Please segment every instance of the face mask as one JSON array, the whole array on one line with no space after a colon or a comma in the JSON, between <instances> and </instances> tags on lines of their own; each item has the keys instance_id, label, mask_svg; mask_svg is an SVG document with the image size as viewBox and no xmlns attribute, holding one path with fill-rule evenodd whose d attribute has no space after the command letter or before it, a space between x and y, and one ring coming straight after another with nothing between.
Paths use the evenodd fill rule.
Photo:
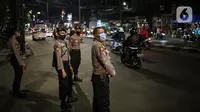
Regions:
<instances>
[{"instance_id":1,"label":"face mask","mask_svg":"<svg viewBox=\"0 0 200 112\"><path fill-rule=\"evenodd\" d=\"M77 35L80 35L80 32L76 32Z\"/></svg>"},{"instance_id":2,"label":"face mask","mask_svg":"<svg viewBox=\"0 0 200 112\"><path fill-rule=\"evenodd\" d=\"M59 35L59 38L63 40L65 39L66 35Z\"/></svg>"},{"instance_id":3,"label":"face mask","mask_svg":"<svg viewBox=\"0 0 200 112\"><path fill-rule=\"evenodd\" d=\"M99 33L100 39L102 42L106 41L107 37L106 38L106 33L101 33L100 35Z\"/></svg>"},{"instance_id":4,"label":"face mask","mask_svg":"<svg viewBox=\"0 0 200 112\"><path fill-rule=\"evenodd\" d=\"M15 33L16 37L20 37L20 34L21 33L17 32Z\"/></svg>"}]
</instances>

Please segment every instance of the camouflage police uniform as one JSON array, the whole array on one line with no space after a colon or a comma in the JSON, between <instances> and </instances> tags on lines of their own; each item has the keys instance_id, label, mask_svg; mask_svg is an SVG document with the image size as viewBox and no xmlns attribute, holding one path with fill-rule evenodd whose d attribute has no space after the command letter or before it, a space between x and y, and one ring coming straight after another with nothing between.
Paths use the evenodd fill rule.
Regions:
<instances>
[{"instance_id":1,"label":"camouflage police uniform","mask_svg":"<svg viewBox=\"0 0 200 112\"><path fill-rule=\"evenodd\" d=\"M73 69L74 75L74 80L77 81L82 81L82 79L78 77L78 71L81 61L81 53L80 46L81 40L80 36L79 36L76 34L75 34L71 36L69 40L70 55L71 57L71 64Z\"/></svg>"},{"instance_id":2,"label":"camouflage police uniform","mask_svg":"<svg viewBox=\"0 0 200 112\"><path fill-rule=\"evenodd\" d=\"M22 97L19 95L23 95L23 94L20 90L21 80L23 73L23 66L25 65L23 59L20 54L20 45L16 38L17 37L12 36L8 41L8 46L10 50L10 54L11 58L10 57L10 62L13 67L15 75L13 83L13 94L19 96L17 97Z\"/></svg>"},{"instance_id":3,"label":"camouflage police uniform","mask_svg":"<svg viewBox=\"0 0 200 112\"><path fill-rule=\"evenodd\" d=\"M109 86L109 77L115 76L115 69L112 64L110 60L109 53L105 46L100 42L96 40L95 40L93 44L91 52L92 56L93 73L92 77L92 81L94 93L93 102L93 112L110 112L110 107L109 93L110 95Z\"/></svg>"}]
</instances>

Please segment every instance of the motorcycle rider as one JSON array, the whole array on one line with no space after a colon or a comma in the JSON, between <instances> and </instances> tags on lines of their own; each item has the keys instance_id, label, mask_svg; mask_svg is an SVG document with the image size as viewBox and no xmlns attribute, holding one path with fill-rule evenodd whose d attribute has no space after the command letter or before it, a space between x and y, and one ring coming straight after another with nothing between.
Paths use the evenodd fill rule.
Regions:
<instances>
[{"instance_id":1,"label":"motorcycle rider","mask_svg":"<svg viewBox=\"0 0 200 112\"><path fill-rule=\"evenodd\" d=\"M114 50L116 46L116 42L123 42L121 41L125 40L125 35L124 31L122 27L121 26L118 30L118 31L112 38L113 40L112 47Z\"/></svg>"},{"instance_id":2,"label":"motorcycle rider","mask_svg":"<svg viewBox=\"0 0 200 112\"><path fill-rule=\"evenodd\" d=\"M143 27L139 35L139 42L142 44L143 41L148 38L149 34L148 35L148 30L144 27Z\"/></svg>"},{"instance_id":3,"label":"motorcycle rider","mask_svg":"<svg viewBox=\"0 0 200 112\"><path fill-rule=\"evenodd\" d=\"M132 28L130 31L130 35L123 43L124 48L123 53L124 56L122 56L126 59L124 60L129 60L130 58L130 51L129 47L131 46L135 46L139 45L139 43L137 39L137 33L136 29Z\"/></svg>"}]
</instances>

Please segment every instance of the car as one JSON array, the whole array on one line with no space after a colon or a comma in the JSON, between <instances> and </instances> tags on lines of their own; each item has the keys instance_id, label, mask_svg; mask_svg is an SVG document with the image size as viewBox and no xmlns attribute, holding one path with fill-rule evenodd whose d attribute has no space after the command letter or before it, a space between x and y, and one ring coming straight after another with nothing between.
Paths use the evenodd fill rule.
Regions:
<instances>
[{"instance_id":1,"label":"car","mask_svg":"<svg viewBox=\"0 0 200 112\"><path fill-rule=\"evenodd\" d=\"M53 37L53 31L47 31L46 33L46 37Z\"/></svg>"},{"instance_id":2,"label":"car","mask_svg":"<svg viewBox=\"0 0 200 112\"><path fill-rule=\"evenodd\" d=\"M33 41L38 40L46 40L46 25L43 23L37 23L35 24L34 25L32 35L32 39Z\"/></svg>"}]
</instances>

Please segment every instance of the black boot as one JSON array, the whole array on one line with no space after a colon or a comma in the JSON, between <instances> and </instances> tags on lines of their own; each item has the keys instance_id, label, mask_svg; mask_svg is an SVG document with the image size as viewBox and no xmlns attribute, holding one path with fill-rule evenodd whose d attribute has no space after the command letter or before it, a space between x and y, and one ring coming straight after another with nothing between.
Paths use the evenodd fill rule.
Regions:
<instances>
[{"instance_id":1,"label":"black boot","mask_svg":"<svg viewBox=\"0 0 200 112\"><path fill-rule=\"evenodd\" d=\"M60 107L62 110L65 109L72 109L72 105L68 103L67 104L64 100L62 103L61 101Z\"/></svg>"},{"instance_id":2,"label":"black boot","mask_svg":"<svg viewBox=\"0 0 200 112\"><path fill-rule=\"evenodd\" d=\"M21 91L17 92L16 91L12 91L12 95L15 97L20 98L25 98L26 96L26 94L25 93Z\"/></svg>"},{"instance_id":3,"label":"black boot","mask_svg":"<svg viewBox=\"0 0 200 112\"><path fill-rule=\"evenodd\" d=\"M78 100L78 98L76 97L69 97L68 102L69 103L77 102Z\"/></svg>"},{"instance_id":4,"label":"black boot","mask_svg":"<svg viewBox=\"0 0 200 112\"><path fill-rule=\"evenodd\" d=\"M77 75L75 78L74 76L74 81L82 82L83 80L83 79L78 77Z\"/></svg>"}]
</instances>

